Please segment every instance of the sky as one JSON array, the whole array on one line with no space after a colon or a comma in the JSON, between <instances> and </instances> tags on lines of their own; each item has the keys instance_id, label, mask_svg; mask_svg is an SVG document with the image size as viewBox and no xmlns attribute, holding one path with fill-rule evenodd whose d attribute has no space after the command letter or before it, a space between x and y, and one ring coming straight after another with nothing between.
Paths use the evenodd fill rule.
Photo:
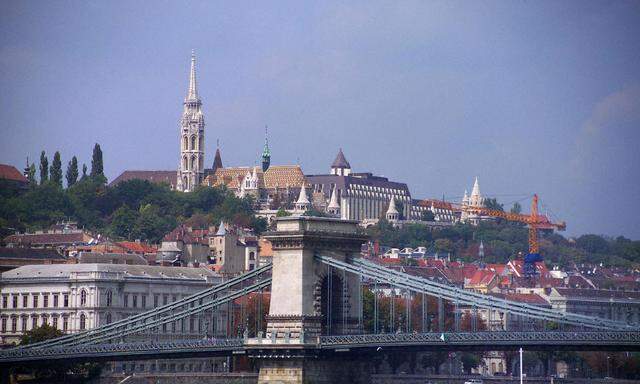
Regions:
<instances>
[{"instance_id":1,"label":"sky","mask_svg":"<svg viewBox=\"0 0 640 384\"><path fill-rule=\"evenodd\" d=\"M483 195L496 198L508 208L517 200L528 210L531 194L539 194L542 212L567 223L567 235L590 233L640 238L640 1L364 1L360 2L240 1L1 1L0 11L0 161L23 169L27 156L36 163L42 149L50 156L59 150L65 165L73 155L89 166L93 143L101 143L107 178L113 179L124 170L176 170L179 151L179 121L187 89L191 49L196 51L199 92L205 116L206 165L211 166L218 139L225 166L257 165L264 141L264 128L267 124L273 164L300 164L307 174L326 173L340 147L355 171L369 171L409 185L413 197L459 200L477 175Z\"/></svg>"}]
</instances>

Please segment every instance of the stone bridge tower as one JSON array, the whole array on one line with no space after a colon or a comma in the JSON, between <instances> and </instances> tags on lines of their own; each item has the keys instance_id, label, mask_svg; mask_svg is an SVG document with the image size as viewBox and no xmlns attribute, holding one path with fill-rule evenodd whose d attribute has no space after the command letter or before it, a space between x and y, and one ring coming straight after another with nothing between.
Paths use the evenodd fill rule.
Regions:
<instances>
[{"instance_id":1,"label":"stone bridge tower","mask_svg":"<svg viewBox=\"0 0 640 384\"><path fill-rule=\"evenodd\" d=\"M287 336L292 339L299 339L302 330L306 340L310 341L322 333L343 334L359 333L358 322L360 291L358 276L331 269L314 258L316 254L327 256L343 261L352 256L358 256L362 245L368 238L361 232L356 222L330 218L299 216L277 218L276 231L268 233L265 237L272 243L274 253L273 257L271 302L267 324L267 338L272 339L274 332L276 340Z\"/></svg>"}]
</instances>

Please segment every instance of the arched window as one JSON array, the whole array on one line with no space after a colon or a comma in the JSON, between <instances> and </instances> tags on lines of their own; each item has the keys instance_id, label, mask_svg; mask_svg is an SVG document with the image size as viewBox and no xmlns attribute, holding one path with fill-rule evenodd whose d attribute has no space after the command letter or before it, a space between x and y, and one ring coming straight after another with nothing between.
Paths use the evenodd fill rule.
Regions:
<instances>
[{"instance_id":1,"label":"arched window","mask_svg":"<svg viewBox=\"0 0 640 384\"><path fill-rule=\"evenodd\" d=\"M189 149L193 150L197 149L195 148L196 142L196 138L195 136L191 136L191 148Z\"/></svg>"},{"instance_id":2,"label":"arched window","mask_svg":"<svg viewBox=\"0 0 640 384\"><path fill-rule=\"evenodd\" d=\"M107 313L106 318L106 324L110 324L112 321L112 317L111 313Z\"/></svg>"},{"instance_id":3,"label":"arched window","mask_svg":"<svg viewBox=\"0 0 640 384\"><path fill-rule=\"evenodd\" d=\"M86 328L86 318L85 314L81 314L80 317L80 330L85 330Z\"/></svg>"},{"instance_id":4,"label":"arched window","mask_svg":"<svg viewBox=\"0 0 640 384\"><path fill-rule=\"evenodd\" d=\"M498 367L498 372L504 372L504 370L503 363L501 362L499 362Z\"/></svg>"},{"instance_id":5,"label":"arched window","mask_svg":"<svg viewBox=\"0 0 640 384\"><path fill-rule=\"evenodd\" d=\"M249 260L255 260L255 254L253 251L249 253Z\"/></svg>"},{"instance_id":6,"label":"arched window","mask_svg":"<svg viewBox=\"0 0 640 384\"><path fill-rule=\"evenodd\" d=\"M183 159L183 169L186 170L188 169L188 161L186 155Z\"/></svg>"},{"instance_id":7,"label":"arched window","mask_svg":"<svg viewBox=\"0 0 640 384\"><path fill-rule=\"evenodd\" d=\"M188 146L188 140L187 136L184 136L183 139L183 150L187 150L189 149Z\"/></svg>"},{"instance_id":8,"label":"arched window","mask_svg":"<svg viewBox=\"0 0 640 384\"><path fill-rule=\"evenodd\" d=\"M196 167L196 159L194 155L191 159L191 168L189 169L194 170Z\"/></svg>"},{"instance_id":9,"label":"arched window","mask_svg":"<svg viewBox=\"0 0 640 384\"><path fill-rule=\"evenodd\" d=\"M109 307L112 305L112 291L110 290L109 289L106 293L106 306Z\"/></svg>"},{"instance_id":10,"label":"arched window","mask_svg":"<svg viewBox=\"0 0 640 384\"><path fill-rule=\"evenodd\" d=\"M80 305L82 306L86 306L87 299L87 295L86 290L82 289L80 293Z\"/></svg>"}]
</instances>

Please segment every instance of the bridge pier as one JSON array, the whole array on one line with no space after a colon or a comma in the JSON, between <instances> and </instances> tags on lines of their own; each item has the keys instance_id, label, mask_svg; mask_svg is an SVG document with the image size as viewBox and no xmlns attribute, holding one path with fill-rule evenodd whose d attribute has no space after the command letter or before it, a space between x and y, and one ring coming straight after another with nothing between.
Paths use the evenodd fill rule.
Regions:
<instances>
[{"instance_id":1,"label":"bridge pier","mask_svg":"<svg viewBox=\"0 0 640 384\"><path fill-rule=\"evenodd\" d=\"M362 333L359 321L360 301L360 281L358 275L341 273L316 260L316 253L343 261L359 254L362 244L368 239L360 231L356 222L329 218L309 217L285 217L277 219L275 231L267 233L265 237L271 242L273 249L271 298L265 339L259 341L261 347L271 351L263 354L260 360L259 384L276 383L355 383L364 375L355 373L360 365L356 360L351 364L315 354L305 354L305 350L310 351L314 349L321 334L351 334ZM299 353L290 353L282 348L293 347Z\"/></svg>"}]
</instances>

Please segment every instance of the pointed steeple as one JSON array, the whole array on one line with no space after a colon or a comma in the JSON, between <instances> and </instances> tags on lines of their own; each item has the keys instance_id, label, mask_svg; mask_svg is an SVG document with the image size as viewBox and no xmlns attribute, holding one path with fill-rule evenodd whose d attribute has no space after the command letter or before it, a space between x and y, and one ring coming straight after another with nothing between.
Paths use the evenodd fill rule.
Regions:
<instances>
[{"instance_id":1,"label":"pointed steeple","mask_svg":"<svg viewBox=\"0 0 640 384\"><path fill-rule=\"evenodd\" d=\"M339 215L340 213L340 205L337 196L337 189L335 186L332 191L332 192L329 204L327 208L328 213L335 215Z\"/></svg>"},{"instance_id":2,"label":"pointed steeple","mask_svg":"<svg viewBox=\"0 0 640 384\"><path fill-rule=\"evenodd\" d=\"M192 100L194 101L199 99L197 90L196 75L196 63L195 52L196 51L192 50L191 61L190 75L188 92L186 100Z\"/></svg>"},{"instance_id":3,"label":"pointed steeple","mask_svg":"<svg viewBox=\"0 0 640 384\"><path fill-rule=\"evenodd\" d=\"M395 197L393 195L389 203L389 206L386 213L386 219L389 221L397 221L399 218L399 213L396 207L395 201Z\"/></svg>"},{"instance_id":4,"label":"pointed steeple","mask_svg":"<svg viewBox=\"0 0 640 384\"><path fill-rule=\"evenodd\" d=\"M221 220L218 230L216 233L216 236L225 236L226 234L226 230L224 221Z\"/></svg>"},{"instance_id":5,"label":"pointed steeple","mask_svg":"<svg viewBox=\"0 0 640 384\"><path fill-rule=\"evenodd\" d=\"M471 196L480 196L480 190L478 181L478 177L476 176L473 187L472 191Z\"/></svg>"},{"instance_id":6,"label":"pointed steeple","mask_svg":"<svg viewBox=\"0 0 640 384\"><path fill-rule=\"evenodd\" d=\"M298 199L295 204L295 209L301 211L307 211L310 205L310 202L307 195L306 188L303 184L300 189L300 191Z\"/></svg>"},{"instance_id":7,"label":"pointed steeple","mask_svg":"<svg viewBox=\"0 0 640 384\"><path fill-rule=\"evenodd\" d=\"M216 170L220 168L223 168L223 164L221 159L221 155L219 145L219 140L216 141L217 144L216 151L214 159L213 167L212 167L214 174Z\"/></svg>"},{"instance_id":8,"label":"pointed steeple","mask_svg":"<svg viewBox=\"0 0 640 384\"><path fill-rule=\"evenodd\" d=\"M262 155L262 168L263 172L266 172L270 165L271 154L268 143L268 128L265 124L265 142Z\"/></svg>"},{"instance_id":9,"label":"pointed steeple","mask_svg":"<svg viewBox=\"0 0 640 384\"><path fill-rule=\"evenodd\" d=\"M468 204L469 201L468 192L465 188L464 195L462 201L463 206L464 204Z\"/></svg>"},{"instance_id":10,"label":"pointed steeple","mask_svg":"<svg viewBox=\"0 0 640 384\"><path fill-rule=\"evenodd\" d=\"M338 153L334 161L331 166L331 174L344 176L348 176L351 172L351 167L349 163L346 159L342 150L342 148L340 148Z\"/></svg>"}]
</instances>

